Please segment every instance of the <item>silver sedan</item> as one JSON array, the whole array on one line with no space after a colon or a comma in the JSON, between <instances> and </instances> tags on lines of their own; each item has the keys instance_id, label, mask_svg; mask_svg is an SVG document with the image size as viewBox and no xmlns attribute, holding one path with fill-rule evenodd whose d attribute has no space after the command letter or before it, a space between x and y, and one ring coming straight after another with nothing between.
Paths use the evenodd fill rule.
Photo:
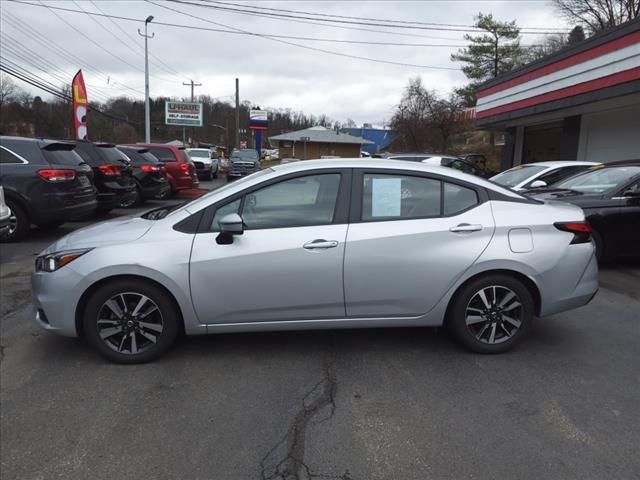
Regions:
<instances>
[{"instance_id":1,"label":"silver sedan","mask_svg":"<svg viewBox=\"0 0 640 480\"><path fill-rule=\"evenodd\" d=\"M598 273L588 224L581 209L568 204L534 201L490 182L451 169L390 160L339 159L297 162L266 169L216 190L179 208L160 208L143 214L100 223L77 231L55 242L38 257L32 280L35 322L44 329L66 336L83 336L102 354L115 362L132 363L150 361L168 350L180 333L193 334L277 330L446 325L467 348L480 353L500 353L512 347L526 334L535 318L586 305L598 290Z\"/></svg>"}]
</instances>

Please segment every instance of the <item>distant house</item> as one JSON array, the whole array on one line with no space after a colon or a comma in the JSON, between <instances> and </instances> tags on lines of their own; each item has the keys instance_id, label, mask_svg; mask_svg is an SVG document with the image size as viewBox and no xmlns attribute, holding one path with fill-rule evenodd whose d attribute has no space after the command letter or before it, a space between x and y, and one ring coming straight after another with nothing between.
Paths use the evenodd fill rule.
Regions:
<instances>
[{"instance_id":1,"label":"distant house","mask_svg":"<svg viewBox=\"0 0 640 480\"><path fill-rule=\"evenodd\" d=\"M360 157L360 151L364 146L368 146L374 143L361 137L350 135L320 126L310 128L274 136L268 139L274 148L279 148L279 158L317 159L326 156L334 156L348 158L355 158Z\"/></svg>"},{"instance_id":2,"label":"distant house","mask_svg":"<svg viewBox=\"0 0 640 480\"><path fill-rule=\"evenodd\" d=\"M372 144L363 146L362 150L372 154L386 149L390 145L394 138L394 134L391 130L385 129L372 128L366 124L361 128L341 128L340 131L347 134L363 138L372 142Z\"/></svg>"}]
</instances>

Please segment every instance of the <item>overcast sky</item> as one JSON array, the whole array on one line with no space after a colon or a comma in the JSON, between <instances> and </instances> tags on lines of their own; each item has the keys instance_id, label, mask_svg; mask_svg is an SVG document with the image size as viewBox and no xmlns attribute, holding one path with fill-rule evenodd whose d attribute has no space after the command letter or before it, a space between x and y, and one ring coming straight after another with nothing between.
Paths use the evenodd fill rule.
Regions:
<instances>
[{"instance_id":1,"label":"overcast sky","mask_svg":"<svg viewBox=\"0 0 640 480\"><path fill-rule=\"evenodd\" d=\"M150 95L187 96L190 88L181 84L192 79L202 84L194 92L231 101L236 76L240 79L240 100L248 100L265 108L289 108L317 115L324 113L337 121L351 118L359 124L366 122L380 125L390 118L409 78L420 76L427 87L445 94L466 81L461 71L426 67L460 68L448 58L457 48L438 46L391 46L283 39L288 42L350 55L417 65L410 67L342 57L298 47L255 36L171 27L157 24L163 22L215 29L239 30L262 34L373 42L407 43L433 45L465 45L462 32L404 29L345 24L325 25L303 23L299 20L268 18L157 0L157 6L145 1L97 0L45 1L45 5L145 20L148 15L155 16L148 32L156 34L149 42L151 57ZM142 25L135 22L56 10L57 17L50 9L0 0L3 38L1 52L3 56L57 85L70 80L78 67L83 69L90 99L101 101L110 96L122 95L143 98L144 84L143 40L136 31ZM491 13L500 20L515 20L522 27L567 28L549 1L264 1L228 0L234 3L257 7L405 21L471 25L477 12ZM522 44L539 42L540 35L522 35ZM58 49L58 45L75 56L77 61ZM192 17L162 7L186 13ZM31 93L43 94L30 88Z\"/></svg>"}]
</instances>

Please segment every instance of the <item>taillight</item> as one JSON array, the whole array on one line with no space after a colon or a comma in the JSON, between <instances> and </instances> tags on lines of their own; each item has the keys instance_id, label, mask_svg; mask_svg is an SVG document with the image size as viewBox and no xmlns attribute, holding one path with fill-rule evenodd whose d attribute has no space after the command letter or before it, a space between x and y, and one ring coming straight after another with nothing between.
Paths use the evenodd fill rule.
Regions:
<instances>
[{"instance_id":1,"label":"taillight","mask_svg":"<svg viewBox=\"0 0 640 480\"><path fill-rule=\"evenodd\" d=\"M119 166L115 165L110 165L106 164L108 165L99 165L99 169L102 174L106 176L119 176L121 173L121 169Z\"/></svg>"},{"instance_id":2,"label":"taillight","mask_svg":"<svg viewBox=\"0 0 640 480\"><path fill-rule=\"evenodd\" d=\"M76 176L75 170L59 169L43 169L37 171L39 176L46 181L51 182L62 182L74 180Z\"/></svg>"},{"instance_id":3,"label":"taillight","mask_svg":"<svg viewBox=\"0 0 640 480\"><path fill-rule=\"evenodd\" d=\"M185 163L181 163L179 166L180 170L182 170L184 172L188 172L189 170L189 164Z\"/></svg>"},{"instance_id":4,"label":"taillight","mask_svg":"<svg viewBox=\"0 0 640 480\"><path fill-rule=\"evenodd\" d=\"M572 244L587 243L591 241L592 227L588 222L556 222L554 224L557 229L568 232L574 234L574 237L570 243Z\"/></svg>"},{"instance_id":5,"label":"taillight","mask_svg":"<svg viewBox=\"0 0 640 480\"><path fill-rule=\"evenodd\" d=\"M161 171L161 168L159 166L151 165L141 165L141 167L140 167L142 172L157 172Z\"/></svg>"}]
</instances>

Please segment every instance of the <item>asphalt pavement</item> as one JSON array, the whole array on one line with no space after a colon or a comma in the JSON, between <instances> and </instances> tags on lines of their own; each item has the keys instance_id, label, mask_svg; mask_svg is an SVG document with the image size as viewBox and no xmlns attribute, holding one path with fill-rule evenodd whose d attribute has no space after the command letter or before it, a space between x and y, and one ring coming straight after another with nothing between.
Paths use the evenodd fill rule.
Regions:
<instances>
[{"instance_id":1,"label":"asphalt pavement","mask_svg":"<svg viewBox=\"0 0 640 480\"><path fill-rule=\"evenodd\" d=\"M183 338L170 353L152 364L125 366L107 363L80 340L47 335L30 322L29 276L35 254L67 230L83 226L73 224L52 232L37 232L24 244L0 246L2 307L0 363L0 475L3 479L256 479L265 480L352 479L638 479L640 433L640 264L616 264L602 270L601 290L591 304L580 309L537 320L529 338L509 354L485 357L464 351L440 329L396 329L218 335Z\"/></svg>"}]
</instances>

